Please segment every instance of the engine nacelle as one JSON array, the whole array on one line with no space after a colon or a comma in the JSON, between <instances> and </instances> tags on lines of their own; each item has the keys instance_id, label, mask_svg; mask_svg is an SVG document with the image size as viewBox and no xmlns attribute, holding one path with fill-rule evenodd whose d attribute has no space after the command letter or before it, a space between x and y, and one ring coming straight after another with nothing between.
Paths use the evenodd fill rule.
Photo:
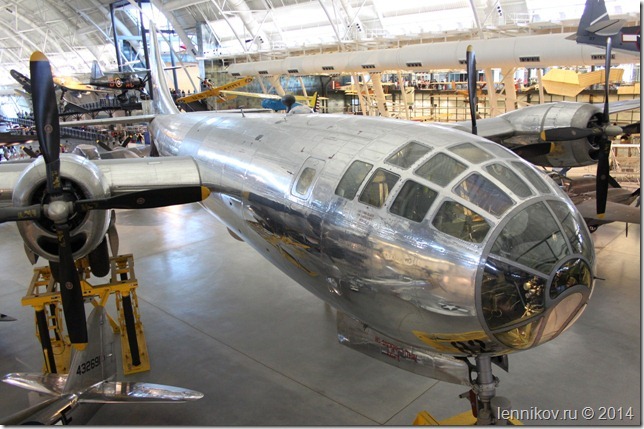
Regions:
<instances>
[{"instance_id":1,"label":"engine nacelle","mask_svg":"<svg viewBox=\"0 0 644 429\"><path fill-rule=\"evenodd\" d=\"M60 171L64 192L69 201L94 198L104 198L110 196L108 182L98 167L91 162L77 155L69 154L60 154ZM108 229L110 219L109 212L102 210L93 210L74 213L69 220L72 251L74 259L84 257L99 245L103 239ZM18 179L13 194L12 201L14 206L26 206L34 204L45 204L49 202L49 196L46 184L46 171L44 158L40 157L26 168ZM19 231L27 247L36 254L50 261L58 262L58 242L53 222L46 218L36 221L23 221L17 222Z\"/></svg>"},{"instance_id":2,"label":"engine nacelle","mask_svg":"<svg viewBox=\"0 0 644 429\"><path fill-rule=\"evenodd\" d=\"M512 124L516 136L502 140L507 144L531 144L540 143L539 135L543 130L572 127L579 128L588 128L594 123L601 120L602 109L592 104L571 102L560 102L531 106L504 114L499 116ZM596 149L593 136L569 141L554 142L554 147L550 153L528 158L530 162L538 165L558 167L571 167L595 164L596 160Z\"/></svg>"}]
</instances>

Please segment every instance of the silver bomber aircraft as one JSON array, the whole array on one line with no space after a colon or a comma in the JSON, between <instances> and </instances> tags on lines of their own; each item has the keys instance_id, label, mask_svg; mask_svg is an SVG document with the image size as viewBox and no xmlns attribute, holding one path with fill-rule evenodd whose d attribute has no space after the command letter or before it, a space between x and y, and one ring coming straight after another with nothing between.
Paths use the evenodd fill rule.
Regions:
<instances>
[{"instance_id":1,"label":"silver bomber aircraft","mask_svg":"<svg viewBox=\"0 0 644 429\"><path fill-rule=\"evenodd\" d=\"M580 213L556 184L514 153L486 139L450 127L360 116L311 114L305 106L285 115L203 112L179 113L163 79L163 66L153 25L151 65L155 117L148 126L161 158L149 159L87 160L71 154L60 155L60 171L69 200L88 198L111 198L129 192L166 186L204 185L213 193L201 203L227 226L233 236L244 241L312 293L338 309L338 337L340 342L391 364L438 379L471 387L475 393L480 423L495 422L491 404L497 380L492 374L491 362L505 366L507 354L535 347L559 336L583 313L593 289L595 255L589 232ZM38 160L29 165L0 165L0 197L18 209L43 200L44 164ZM104 209L77 213L69 222L74 259L87 255L103 241L112 215ZM37 219L18 223L29 254L56 261L51 222Z\"/></svg>"}]
</instances>

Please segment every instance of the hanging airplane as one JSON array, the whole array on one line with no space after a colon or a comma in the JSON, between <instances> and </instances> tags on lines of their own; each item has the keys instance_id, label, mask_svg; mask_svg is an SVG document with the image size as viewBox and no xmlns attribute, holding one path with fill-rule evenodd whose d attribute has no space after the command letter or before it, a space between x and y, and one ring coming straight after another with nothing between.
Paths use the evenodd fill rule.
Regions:
<instances>
[{"instance_id":1,"label":"hanging airplane","mask_svg":"<svg viewBox=\"0 0 644 429\"><path fill-rule=\"evenodd\" d=\"M94 415L103 404L140 403L178 403L197 400L203 397L202 393L185 388L141 382L116 381L116 357L115 336L107 318L107 313L102 305L97 305L89 316L88 323L89 341L85 350L73 349L69 374L41 373L14 373L5 375L2 380L6 383L46 395L47 399L26 409L4 418L0 417L0 425L43 425L68 424L73 418L74 424L82 424ZM80 414L80 408L88 408L84 412Z\"/></svg>"},{"instance_id":2,"label":"hanging airplane","mask_svg":"<svg viewBox=\"0 0 644 429\"><path fill-rule=\"evenodd\" d=\"M262 99L261 106L263 108L275 111L286 111L287 113L294 107L303 106L302 102L315 111L318 111L318 94L316 91L313 96L304 96L288 94L284 96L273 94L254 93L226 90L220 91L227 96L230 95L246 97L258 98Z\"/></svg>"},{"instance_id":3,"label":"hanging airplane","mask_svg":"<svg viewBox=\"0 0 644 429\"><path fill-rule=\"evenodd\" d=\"M567 37L571 40L575 40L578 44L584 44L605 47L607 42L608 36L612 38L612 48L620 51L641 55L640 33L641 31L641 26L634 26L624 27L625 21L622 20L610 19L605 4L604 0L586 0L585 8L579 24L577 33Z\"/></svg>"},{"instance_id":4,"label":"hanging airplane","mask_svg":"<svg viewBox=\"0 0 644 429\"><path fill-rule=\"evenodd\" d=\"M62 100L66 92L70 92L74 96L79 97L90 92L95 92L104 93L108 92L107 90L83 83L75 77L71 76L62 76L58 77L54 77L54 83L62 90L61 99ZM32 87L31 79L16 70L11 69L10 74L16 81L20 83L24 90L31 95Z\"/></svg>"},{"instance_id":5,"label":"hanging airplane","mask_svg":"<svg viewBox=\"0 0 644 429\"><path fill-rule=\"evenodd\" d=\"M32 55L32 84L38 82L33 99L44 156L24 168L0 168L1 199L11 198L12 207L0 209L0 221L16 220L28 252L58 263L66 323L73 345L80 348L87 340L83 299L72 261L93 251L104 242L111 214L105 209L135 206L139 203L173 203L189 189L209 188L212 194L201 203L228 227L233 236L246 242L302 286L338 310L338 338L344 344L389 363L434 378L471 387L480 425L496 421L492 404L498 380L492 373L493 361L507 369L507 354L538 346L559 336L583 313L593 289L595 257L591 236L579 212L556 184L512 152L485 138L443 126L360 116L306 114L299 108L286 115L205 112L179 113L165 81L155 28L150 22L152 46L151 67L155 116L148 127L160 157L153 163L135 159L91 161L68 154L58 155L59 133L49 64L42 53ZM546 126L561 126L564 122L545 121Z\"/></svg>"},{"instance_id":6,"label":"hanging airplane","mask_svg":"<svg viewBox=\"0 0 644 429\"><path fill-rule=\"evenodd\" d=\"M92 67L90 75L90 80L89 84L96 87L125 92L129 90L136 90L141 92L145 92L145 87L149 79L149 75L147 71L120 72L103 72L97 60L92 61ZM138 75L141 73L146 73L146 77L142 78Z\"/></svg>"},{"instance_id":7,"label":"hanging airplane","mask_svg":"<svg viewBox=\"0 0 644 429\"><path fill-rule=\"evenodd\" d=\"M234 98L234 97L224 95L223 90L233 90L244 86L253 81L254 77L245 77L223 85L215 87L209 84L210 86L207 90L183 97L177 98L176 103L186 103L186 104L212 97L217 97L217 102L224 102Z\"/></svg>"}]
</instances>

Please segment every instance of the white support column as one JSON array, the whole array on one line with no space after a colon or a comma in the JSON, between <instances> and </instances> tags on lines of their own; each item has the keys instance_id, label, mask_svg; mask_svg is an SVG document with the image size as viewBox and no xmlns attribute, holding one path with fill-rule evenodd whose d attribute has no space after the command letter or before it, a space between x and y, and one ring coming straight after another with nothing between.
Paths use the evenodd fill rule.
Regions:
<instances>
[{"instance_id":1,"label":"white support column","mask_svg":"<svg viewBox=\"0 0 644 429\"><path fill-rule=\"evenodd\" d=\"M505 106L506 112L516 110L516 103L517 99L514 78L514 74L517 68L513 67L506 70L502 70L504 88L505 92Z\"/></svg>"},{"instance_id":2,"label":"white support column","mask_svg":"<svg viewBox=\"0 0 644 429\"><path fill-rule=\"evenodd\" d=\"M543 75L543 69L539 68L537 72L537 76L538 82L537 80L538 85L539 97L539 104L541 104L545 103L545 95L542 81Z\"/></svg>"},{"instance_id":3,"label":"white support column","mask_svg":"<svg viewBox=\"0 0 644 429\"><path fill-rule=\"evenodd\" d=\"M299 81L303 92L303 94L305 97L309 97L308 96L304 82L302 76L298 76Z\"/></svg>"},{"instance_id":4,"label":"white support column","mask_svg":"<svg viewBox=\"0 0 644 429\"><path fill-rule=\"evenodd\" d=\"M406 119L410 121L410 114L408 106L407 96L406 89L404 83L405 82L402 76L402 72L399 70L397 74L398 78L399 86L401 93L401 99L400 103L402 104L405 114Z\"/></svg>"},{"instance_id":5,"label":"white support column","mask_svg":"<svg viewBox=\"0 0 644 429\"><path fill-rule=\"evenodd\" d=\"M358 95L359 103L363 116L367 116L368 114L367 108L365 104L366 104L366 101L363 95L362 90L362 86L359 82L359 78L357 73L353 73L352 76L353 81L353 85L355 89L356 94Z\"/></svg>"},{"instance_id":6,"label":"white support column","mask_svg":"<svg viewBox=\"0 0 644 429\"><path fill-rule=\"evenodd\" d=\"M278 75L276 76L270 76L269 80L271 84L275 89L278 95L283 96L286 94L280 82L280 76Z\"/></svg>"},{"instance_id":7,"label":"white support column","mask_svg":"<svg viewBox=\"0 0 644 429\"><path fill-rule=\"evenodd\" d=\"M490 117L495 117L499 115L498 103L498 99L495 86L494 85L494 78L492 69L488 68L484 69L484 73L486 81L487 93L487 98L489 105L489 111Z\"/></svg>"},{"instance_id":8,"label":"white support column","mask_svg":"<svg viewBox=\"0 0 644 429\"><path fill-rule=\"evenodd\" d=\"M386 101L381 79L381 73L371 73L371 78L373 85L374 93L377 104L378 110L381 116L388 117L390 116L388 109L387 111Z\"/></svg>"}]
</instances>

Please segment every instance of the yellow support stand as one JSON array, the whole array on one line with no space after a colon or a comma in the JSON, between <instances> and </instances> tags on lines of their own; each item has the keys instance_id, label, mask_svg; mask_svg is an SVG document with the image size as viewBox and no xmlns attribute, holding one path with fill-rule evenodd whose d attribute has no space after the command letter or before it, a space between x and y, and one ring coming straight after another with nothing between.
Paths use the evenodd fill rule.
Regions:
<instances>
[{"instance_id":1,"label":"yellow support stand","mask_svg":"<svg viewBox=\"0 0 644 429\"><path fill-rule=\"evenodd\" d=\"M473 415L471 410L467 411L456 415L443 420L439 421L426 411L422 411L418 413L413 423L416 426L424 425L435 426L441 425L452 426L472 426L477 424L477 418ZM508 425L524 425L518 420L513 418L507 419Z\"/></svg>"},{"instance_id":2,"label":"yellow support stand","mask_svg":"<svg viewBox=\"0 0 644 429\"><path fill-rule=\"evenodd\" d=\"M150 365L146 342L138 309L136 290L138 283L134 274L133 256L129 254L110 258L111 276L109 283L93 286L87 280L92 274L86 257L75 262L80 275L83 296L94 305L105 305L110 295L115 294L118 314L118 324L108 313L108 318L114 333L120 333L121 341L123 371L126 375L150 370ZM60 293L55 289L56 283L48 266L35 268L33 276L26 295L21 301L23 306L30 305L34 307L37 328L36 335L43 349L45 363L44 373L68 373L71 355L71 344L64 330L62 303Z\"/></svg>"}]
</instances>

